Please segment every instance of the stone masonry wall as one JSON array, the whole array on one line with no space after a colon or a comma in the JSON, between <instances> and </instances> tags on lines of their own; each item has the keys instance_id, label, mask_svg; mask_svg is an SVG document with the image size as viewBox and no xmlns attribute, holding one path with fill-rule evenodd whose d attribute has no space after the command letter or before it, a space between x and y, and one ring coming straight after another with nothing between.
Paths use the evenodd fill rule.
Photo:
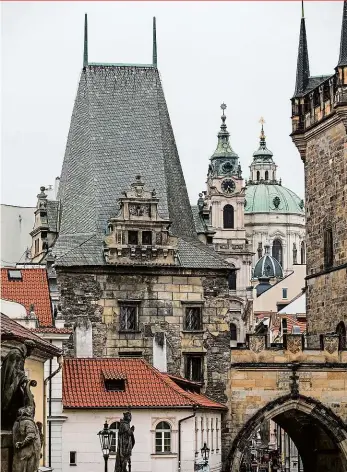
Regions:
<instances>
[{"instance_id":1,"label":"stone masonry wall","mask_svg":"<svg viewBox=\"0 0 347 472\"><path fill-rule=\"evenodd\" d=\"M323 124L317 125L317 129L308 139L306 151L305 172L306 196L307 266L307 276L324 271L324 230L327 225L331 225L333 233L334 261L334 267L347 263L347 153L346 132L343 124L335 121L329 128ZM338 323L342 320L347 321L347 297L346 290L347 282L346 267L338 271L323 274L308 280L307 307L308 331L314 333L321 333L335 330ZM318 131L321 126L323 131Z\"/></svg>"}]
</instances>

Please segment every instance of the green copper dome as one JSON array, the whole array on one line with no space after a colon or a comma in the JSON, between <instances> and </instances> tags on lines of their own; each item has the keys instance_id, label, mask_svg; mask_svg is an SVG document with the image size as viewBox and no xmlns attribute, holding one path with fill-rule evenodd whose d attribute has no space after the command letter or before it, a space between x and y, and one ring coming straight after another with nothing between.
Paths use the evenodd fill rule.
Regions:
<instances>
[{"instance_id":1,"label":"green copper dome","mask_svg":"<svg viewBox=\"0 0 347 472\"><path fill-rule=\"evenodd\" d=\"M268 253L268 246L264 248L267 251L264 256L259 259L256 264L254 270L253 274L253 278L257 278L258 279L263 277L272 278L283 278L283 271L281 266L279 262L273 257Z\"/></svg>"},{"instance_id":2,"label":"green copper dome","mask_svg":"<svg viewBox=\"0 0 347 472\"><path fill-rule=\"evenodd\" d=\"M304 216L304 203L302 199L293 192L285 187L275 184L269 184L262 183L258 184L250 185L246 187L245 214L254 213L271 213L298 214Z\"/></svg>"}]
</instances>

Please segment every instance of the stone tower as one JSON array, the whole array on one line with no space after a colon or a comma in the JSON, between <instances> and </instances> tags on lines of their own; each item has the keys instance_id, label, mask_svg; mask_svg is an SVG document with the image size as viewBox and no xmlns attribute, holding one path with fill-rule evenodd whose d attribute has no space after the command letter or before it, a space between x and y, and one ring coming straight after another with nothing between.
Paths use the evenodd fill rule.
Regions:
<instances>
[{"instance_id":1,"label":"stone tower","mask_svg":"<svg viewBox=\"0 0 347 472\"><path fill-rule=\"evenodd\" d=\"M304 163L305 169L307 246L307 311L308 329L310 333L338 332L341 336L341 342L345 343L347 315L347 279L346 275L347 261L347 212L346 208L347 166L346 134L347 122L347 3L344 1L342 24L340 52L338 63L333 74L326 76L310 77L309 60L304 13L301 22L295 91L292 100L292 138Z\"/></svg>"}]
</instances>

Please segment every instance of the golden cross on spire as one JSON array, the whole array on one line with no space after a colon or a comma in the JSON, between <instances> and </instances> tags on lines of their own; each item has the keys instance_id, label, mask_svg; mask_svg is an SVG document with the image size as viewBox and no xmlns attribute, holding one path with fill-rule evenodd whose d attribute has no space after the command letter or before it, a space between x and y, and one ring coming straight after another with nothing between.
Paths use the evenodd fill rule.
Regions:
<instances>
[{"instance_id":1,"label":"golden cross on spire","mask_svg":"<svg viewBox=\"0 0 347 472\"><path fill-rule=\"evenodd\" d=\"M263 125L264 125L265 121L263 117L261 117L259 121L260 124L261 122L261 132L260 139L264 141L265 141L265 137Z\"/></svg>"},{"instance_id":2,"label":"golden cross on spire","mask_svg":"<svg viewBox=\"0 0 347 472\"><path fill-rule=\"evenodd\" d=\"M264 118L262 116L259 121L259 123L261 123L262 127L265 122Z\"/></svg>"},{"instance_id":3,"label":"golden cross on spire","mask_svg":"<svg viewBox=\"0 0 347 472\"><path fill-rule=\"evenodd\" d=\"M227 105L223 102L220 107L222 109L223 115L224 117L224 112L227 107Z\"/></svg>"}]
</instances>

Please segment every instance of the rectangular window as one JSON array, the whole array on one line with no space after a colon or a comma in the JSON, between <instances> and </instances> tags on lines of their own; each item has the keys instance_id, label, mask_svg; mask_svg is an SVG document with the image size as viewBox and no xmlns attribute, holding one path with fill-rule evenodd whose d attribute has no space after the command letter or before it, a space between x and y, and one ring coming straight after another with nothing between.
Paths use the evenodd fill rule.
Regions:
<instances>
[{"instance_id":1,"label":"rectangular window","mask_svg":"<svg viewBox=\"0 0 347 472\"><path fill-rule=\"evenodd\" d=\"M325 268L329 268L333 266L333 239L332 228L330 228L325 230L324 235L324 262Z\"/></svg>"},{"instance_id":2,"label":"rectangular window","mask_svg":"<svg viewBox=\"0 0 347 472\"><path fill-rule=\"evenodd\" d=\"M137 331L138 327L138 303L129 303L125 304L120 304L120 331Z\"/></svg>"},{"instance_id":3,"label":"rectangular window","mask_svg":"<svg viewBox=\"0 0 347 472\"><path fill-rule=\"evenodd\" d=\"M34 250L35 254L38 254L39 252L39 239L35 239L34 244Z\"/></svg>"},{"instance_id":4,"label":"rectangular window","mask_svg":"<svg viewBox=\"0 0 347 472\"><path fill-rule=\"evenodd\" d=\"M77 455L76 451L70 451L70 465L74 465L73 466L77 465Z\"/></svg>"},{"instance_id":5,"label":"rectangular window","mask_svg":"<svg viewBox=\"0 0 347 472\"><path fill-rule=\"evenodd\" d=\"M283 299L287 299L288 297L288 292L287 294L288 289L287 288L283 288L282 291L282 297Z\"/></svg>"},{"instance_id":6,"label":"rectangular window","mask_svg":"<svg viewBox=\"0 0 347 472\"><path fill-rule=\"evenodd\" d=\"M188 331L197 331L202 330L202 318L201 307L186 307L185 320L185 322L184 329Z\"/></svg>"},{"instance_id":7,"label":"rectangular window","mask_svg":"<svg viewBox=\"0 0 347 472\"><path fill-rule=\"evenodd\" d=\"M117 391L117 392L121 391L125 391L125 380L123 379L105 379L105 387L107 391Z\"/></svg>"},{"instance_id":8,"label":"rectangular window","mask_svg":"<svg viewBox=\"0 0 347 472\"><path fill-rule=\"evenodd\" d=\"M16 269L11 269L13 270L8 270L8 280L14 280L21 281L22 279L22 275L21 271Z\"/></svg>"},{"instance_id":9,"label":"rectangular window","mask_svg":"<svg viewBox=\"0 0 347 472\"><path fill-rule=\"evenodd\" d=\"M123 358L139 358L143 356L142 352L140 351L120 351L118 355Z\"/></svg>"},{"instance_id":10,"label":"rectangular window","mask_svg":"<svg viewBox=\"0 0 347 472\"><path fill-rule=\"evenodd\" d=\"M109 429L112 435L111 435L110 454L111 455L115 455L117 451L118 439L118 435L120 423L117 421L116 421L109 426Z\"/></svg>"},{"instance_id":11,"label":"rectangular window","mask_svg":"<svg viewBox=\"0 0 347 472\"><path fill-rule=\"evenodd\" d=\"M152 232L150 231L143 231L142 234L142 244L145 245L152 245Z\"/></svg>"},{"instance_id":12,"label":"rectangular window","mask_svg":"<svg viewBox=\"0 0 347 472\"><path fill-rule=\"evenodd\" d=\"M138 232L136 231L128 231L128 244L131 245L138 245Z\"/></svg>"},{"instance_id":13,"label":"rectangular window","mask_svg":"<svg viewBox=\"0 0 347 472\"><path fill-rule=\"evenodd\" d=\"M202 382L203 380L203 357L200 355L187 355L186 358L186 378L190 380L198 382Z\"/></svg>"}]
</instances>

